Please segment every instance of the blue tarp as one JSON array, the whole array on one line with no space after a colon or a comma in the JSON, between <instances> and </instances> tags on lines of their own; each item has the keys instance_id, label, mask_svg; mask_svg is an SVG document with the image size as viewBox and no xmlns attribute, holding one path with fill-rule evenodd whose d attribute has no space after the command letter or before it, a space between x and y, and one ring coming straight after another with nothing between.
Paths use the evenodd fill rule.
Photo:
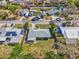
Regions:
<instances>
[{"instance_id":1,"label":"blue tarp","mask_svg":"<svg viewBox=\"0 0 79 59\"><path fill-rule=\"evenodd\" d=\"M62 34L62 31L60 27L57 27L57 32L61 34Z\"/></svg>"}]
</instances>

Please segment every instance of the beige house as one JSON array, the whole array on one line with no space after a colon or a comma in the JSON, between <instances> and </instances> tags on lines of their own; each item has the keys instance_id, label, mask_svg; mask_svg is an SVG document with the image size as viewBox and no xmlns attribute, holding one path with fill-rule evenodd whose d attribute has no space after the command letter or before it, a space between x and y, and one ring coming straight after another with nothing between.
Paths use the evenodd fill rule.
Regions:
<instances>
[{"instance_id":1,"label":"beige house","mask_svg":"<svg viewBox=\"0 0 79 59\"><path fill-rule=\"evenodd\" d=\"M72 45L76 45L77 44L77 40L79 40L79 28L77 27L61 27L62 33L63 34L65 39L66 39L66 43Z\"/></svg>"}]
</instances>

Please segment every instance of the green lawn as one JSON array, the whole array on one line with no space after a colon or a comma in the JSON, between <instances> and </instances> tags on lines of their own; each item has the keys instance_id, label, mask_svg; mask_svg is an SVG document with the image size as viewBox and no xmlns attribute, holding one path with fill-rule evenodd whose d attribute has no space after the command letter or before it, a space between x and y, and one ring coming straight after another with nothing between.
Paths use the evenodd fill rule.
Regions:
<instances>
[{"instance_id":1,"label":"green lawn","mask_svg":"<svg viewBox=\"0 0 79 59\"><path fill-rule=\"evenodd\" d=\"M53 44L53 40L52 39L50 40L41 40L36 42L38 43L30 45L28 44L24 44L23 47L23 53L26 53L29 52L27 53L32 52L35 50L45 50L43 51L53 50L52 46Z\"/></svg>"}]
</instances>

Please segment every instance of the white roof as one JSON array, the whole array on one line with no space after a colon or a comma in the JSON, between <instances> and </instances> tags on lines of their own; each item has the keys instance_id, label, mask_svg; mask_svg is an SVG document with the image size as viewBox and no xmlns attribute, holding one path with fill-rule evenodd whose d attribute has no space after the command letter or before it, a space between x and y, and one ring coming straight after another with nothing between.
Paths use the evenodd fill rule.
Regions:
<instances>
[{"instance_id":1,"label":"white roof","mask_svg":"<svg viewBox=\"0 0 79 59\"><path fill-rule=\"evenodd\" d=\"M23 37L21 33L22 29L12 28L2 28L1 30L0 28L0 32L2 32L0 35L0 41L6 41L6 38L9 36L5 36L6 32L8 32L13 31L17 33L17 36L10 36L8 37L12 39L7 43L19 43L20 39Z\"/></svg>"},{"instance_id":2,"label":"white roof","mask_svg":"<svg viewBox=\"0 0 79 59\"><path fill-rule=\"evenodd\" d=\"M31 41L35 41L37 39L35 38L28 37L28 41L31 40Z\"/></svg>"},{"instance_id":3,"label":"white roof","mask_svg":"<svg viewBox=\"0 0 79 59\"><path fill-rule=\"evenodd\" d=\"M61 27L62 32L65 38L72 39L74 39L75 37L75 39L79 38L79 28L77 27Z\"/></svg>"},{"instance_id":4,"label":"white roof","mask_svg":"<svg viewBox=\"0 0 79 59\"><path fill-rule=\"evenodd\" d=\"M55 12L59 12L59 10L54 10L52 9L46 12L51 15L57 13Z\"/></svg>"}]
</instances>

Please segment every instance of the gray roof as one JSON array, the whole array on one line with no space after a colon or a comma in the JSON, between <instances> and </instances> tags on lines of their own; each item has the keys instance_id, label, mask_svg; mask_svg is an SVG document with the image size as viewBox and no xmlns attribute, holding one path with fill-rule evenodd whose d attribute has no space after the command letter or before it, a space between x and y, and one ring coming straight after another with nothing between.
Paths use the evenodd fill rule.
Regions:
<instances>
[{"instance_id":1,"label":"gray roof","mask_svg":"<svg viewBox=\"0 0 79 59\"><path fill-rule=\"evenodd\" d=\"M32 29L32 27L29 31L28 38L28 40L31 40L31 38L38 38L36 37L41 38L50 38L51 36L49 29Z\"/></svg>"},{"instance_id":2,"label":"gray roof","mask_svg":"<svg viewBox=\"0 0 79 59\"><path fill-rule=\"evenodd\" d=\"M56 13L57 12L61 12L58 10L52 10L54 9L47 11L47 13L51 15Z\"/></svg>"}]
</instances>

